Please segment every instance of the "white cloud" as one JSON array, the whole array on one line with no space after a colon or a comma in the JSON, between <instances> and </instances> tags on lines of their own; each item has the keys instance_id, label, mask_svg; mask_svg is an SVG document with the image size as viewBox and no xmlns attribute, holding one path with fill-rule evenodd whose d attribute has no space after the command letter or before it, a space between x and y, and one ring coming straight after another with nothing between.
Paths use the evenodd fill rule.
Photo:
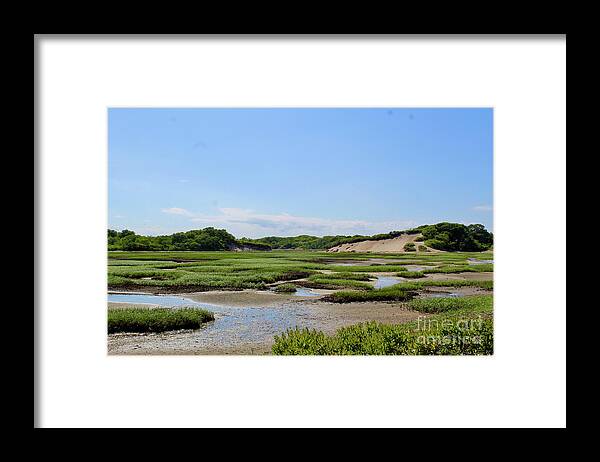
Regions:
<instances>
[{"instance_id":1,"label":"white cloud","mask_svg":"<svg viewBox=\"0 0 600 462\"><path fill-rule=\"evenodd\" d=\"M483 204L485 205L480 205L473 207L473 210L481 212L489 212L493 210L493 208L491 205Z\"/></svg>"},{"instance_id":2,"label":"white cloud","mask_svg":"<svg viewBox=\"0 0 600 462\"><path fill-rule=\"evenodd\" d=\"M375 222L370 222L362 220L336 220L312 217L296 216L285 213L273 214L256 213L252 210L233 208L218 208L219 213L215 215L196 214L184 209L175 207L161 210L165 213L188 216L193 223L197 223L203 227L210 226L226 229L238 237L263 237L268 235L289 236L307 234L320 236L342 234L348 235L359 234L373 234L405 229L419 225L415 221L407 220L402 220Z\"/></svg>"}]
</instances>

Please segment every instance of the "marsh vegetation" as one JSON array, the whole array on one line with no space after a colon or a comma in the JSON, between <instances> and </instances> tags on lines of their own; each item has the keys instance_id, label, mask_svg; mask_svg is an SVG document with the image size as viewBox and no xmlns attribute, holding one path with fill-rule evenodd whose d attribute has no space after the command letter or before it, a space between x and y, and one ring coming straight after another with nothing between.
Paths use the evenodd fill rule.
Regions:
<instances>
[{"instance_id":1,"label":"marsh vegetation","mask_svg":"<svg viewBox=\"0 0 600 462\"><path fill-rule=\"evenodd\" d=\"M214 321L214 314L206 310L194 308L183 308L179 309L167 308L126 308L122 309L108 310L108 333L127 332L134 332L138 333L147 332L162 332L171 330L190 329L197 329L201 327L204 322Z\"/></svg>"},{"instance_id":2,"label":"marsh vegetation","mask_svg":"<svg viewBox=\"0 0 600 462\"><path fill-rule=\"evenodd\" d=\"M397 253L345 252L335 253L305 250L274 250L268 251L109 251L108 256L108 290L128 293L179 294L199 301L195 307L125 308L112 305L108 313L109 334L130 332L144 335L135 339L136 345L157 342L151 335L163 332L179 332L177 351L195 353L201 344L206 352L227 351L238 353L259 352L277 354L492 354L492 292L493 256L491 252L423 252ZM422 316L430 320L481 319L481 323L465 337L457 326L446 323L431 327L427 341L422 332L415 331L415 319ZM475 337L484 339L479 343L455 340L449 343L438 338ZM161 352L169 342L164 339L152 351ZM237 345L234 350L223 347L229 337ZM212 348L210 338L219 338L220 350Z\"/></svg>"},{"instance_id":3,"label":"marsh vegetation","mask_svg":"<svg viewBox=\"0 0 600 462\"><path fill-rule=\"evenodd\" d=\"M488 355L493 354L492 296L480 296L471 298L459 299L449 298L413 300L407 304L409 308L426 313L442 313L428 318L420 318L413 322L396 325L390 325L373 322L367 322L341 328L331 336L314 329L290 329L276 338L272 350L275 355Z\"/></svg>"}]
</instances>

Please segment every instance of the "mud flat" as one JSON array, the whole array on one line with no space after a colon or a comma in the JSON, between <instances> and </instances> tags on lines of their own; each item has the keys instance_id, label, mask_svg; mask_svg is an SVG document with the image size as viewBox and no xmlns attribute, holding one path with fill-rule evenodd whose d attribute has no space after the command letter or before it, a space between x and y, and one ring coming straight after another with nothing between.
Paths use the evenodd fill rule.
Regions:
<instances>
[{"instance_id":1,"label":"mud flat","mask_svg":"<svg viewBox=\"0 0 600 462\"><path fill-rule=\"evenodd\" d=\"M268 291L263 291L245 290L236 292L228 291L216 291L185 294L186 297L194 301L206 304L220 305L234 307L269 307L278 306L296 300L298 297L294 294L281 294Z\"/></svg>"},{"instance_id":2,"label":"mud flat","mask_svg":"<svg viewBox=\"0 0 600 462\"><path fill-rule=\"evenodd\" d=\"M215 320L206 324L201 329L147 334L108 334L108 354L113 355L223 355L270 354L274 336L294 327L317 329L332 334L340 327L366 321L377 321L385 323L402 323L414 320L424 314L410 310L400 303L376 302L337 304L322 301L313 297L305 299L291 295L249 293L245 295L226 291L227 301L221 294L213 293L212 302L227 302L227 306L206 303L206 293L196 294L185 294L189 306L197 306L215 312ZM235 307L229 297L238 295ZM244 305L248 300L253 300L255 306ZM109 309L122 304L112 302Z\"/></svg>"}]
</instances>

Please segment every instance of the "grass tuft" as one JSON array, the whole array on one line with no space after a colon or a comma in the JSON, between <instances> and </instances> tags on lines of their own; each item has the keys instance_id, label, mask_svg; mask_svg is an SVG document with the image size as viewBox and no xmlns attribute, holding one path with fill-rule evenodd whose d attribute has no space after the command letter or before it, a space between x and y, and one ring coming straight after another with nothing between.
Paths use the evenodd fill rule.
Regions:
<instances>
[{"instance_id":1,"label":"grass tuft","mask_svg":"<svg viewBox=\"0 0 600 462\"><path fill-rule=\"evenodd\" d=\"M125 309L114 309L108 311L108 333L127 332L143 333L148 332L162 332L171 330L190 329L198 329L204 322L214 321L214 314L203 309L189 308L172 309L168 308L127 308Z\"/></svg>"},{"instance_id":2,"label":"grass tuft","mask_svg":"<svg viewBox=\"0 0 600 462\"><path fill-rule=\"evenodd\" d=\"M329 301L335 303L364 302L369 301L406 301L411 299L414 295L414 293L403 289L391 289L397 286L392 286L381 289L377 289L366 291L339 291L323 297L323 301Z\"/></svg>"},{"instance_id":3,"label":"grass tuft","mask_svg":"<svg viewBox=\"0 0 600 462\"><path fill-rule=\"evenodd\" d=\"M331 289L335 290L340 289L345 289L372 290L373 286L367 282L361 282L364 280L357 280L354 278L346 278L342 272L341 276L331 277L337 274L326 275L322 274L314 274L310 276L305 284L308 287L322 289ZM366 281L370 280L367 276Z\"/></svg>"},{"instance_id":4,"label":"grass tuft","mask_svg":"<svg viewBox=\"0 0 600 462\"><path fill-rule=\"evenodd\" d=\"M458 298L454 297L440 298L420 298L411 300L407 305L410 309L421 312L428 313L442 313L452 311L459 311L472 313L490 311L492 310L492 296L488 295L479 295L475 296Z\"/></svg>"},{"instance_id":5,"label":"grass tuft","mask_svg":"<svg viewBox=\"0 0 600 462\"><path fill-rule=\"evenodd\" d=\"M426 275L421 271L407 271L405 272L401 272L396 275L405 278L414 278L412 279L420 278L424 278Z\"/></svg>"},{"instance_id":6,"label":"grass tuft","mask_svg":"<svg viewBox=\"0 0 600 462\"><path fill-rule=\"evenodd\" d=\"M295 292L297 288L295 284L289 283L284 283L279 285L274 288L274 291L280 293L291 293Z\"/></svg>"}]
</instances>

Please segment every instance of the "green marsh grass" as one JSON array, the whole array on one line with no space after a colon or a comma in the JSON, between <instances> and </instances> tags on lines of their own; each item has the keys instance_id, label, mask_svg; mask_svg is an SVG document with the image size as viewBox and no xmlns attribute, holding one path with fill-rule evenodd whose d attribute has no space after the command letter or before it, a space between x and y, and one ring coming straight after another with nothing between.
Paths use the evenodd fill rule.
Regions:
<instances>
[{"instance_id":1,"label":"green marsh grass","mask_svg":"<svg viewBox=\"0 0 600 462\"><path fill-rule=\"evenodd\" d=\"M478 296L463 297L457 298L453 297L441 298L419 298L409 301L407 305L410 309L426 313L439 313L451 311L474 314L487 312L491 312L492 308L492 295L476 295Z\"/></svg>"},{"instance_id":2,"label":"green marsh grass","mask_svg":"<svg viewBox=\"0 0 600 462\"><path fill-rule=\"evenodd\" d=\"M407 269L403 266L395 264L374 264L366 266L334 266L336 265L325 268L338 272L396 272L407 271Z\"/></svg>"},{"instance_id":3,"label":"green marsh grass","mask_svg":"<svg viewBox=\"0 0 600 462\"><path fill-rule=\"evenodd\" d=\"M467 258L490 259L494 256L490 253L437 253L413 255L402 254L336 253L313 251L297 251L193 252L157 252L144 251L140 252L108 252L108 283L110 289L162 289L171 291L182 290L238 290L247 289L266 290L271 283L306 279L302 285L313 284L315 288L346 288L367 289L370 273L399 273L403 276L417 278L419 272L409 272L404 265L411 264L429 266L422 273L443 273L492 271L493 264L469 265ZM372 263L372 259L395 260L389 263ZM360 265L340 265L335 263L355 261ZM324 274L323 269L335 272Z\"/></svg>"},{"instance_id":4,"label":"green marsh grass","mask_svg":"<svg viewBox=\"0 0 600 462\"><path fill-rule=\"evenodd\" d=\"M363 273L333 272L335 273L316 273L310 276L309 280L313 278L324 279L343 279L347 280L368 281L372 279L373 277L367 274Z\"/></svg>"},{"instance_id":5,"label":"green marsh grass","mask_svg":"<svg viewBox=\"0 0 600 462\"><path fill-rule=\"evenodd\" d=\"M417 281L403 282L387 288L385 289L410 290L418 290L430 287L476 287L487 290L493 290L493 280L456 280L421 280Z\"/></svg>"},{"instance_id":6,"label":"green marsh grass","mask_svg":"<svg viewBox=\"0 0 600 462\"><path fill-rule=\"evenodd\" d=\"M295 284L289 283L285 283L278 285L273 289L275 292L282 293L291 293L295 292L297 288Z\"/></svg>"},{"instance_id":7,"label":"green marsh grass","mask_svg":"<svg viewBox=\"0 0 600 462\"><path fill-rule=\"evenodd\" d=\"M172 309L168 308L125 308L108 310L108 333L127 332L137 333L154 332L162 332L171 330L190 329L196 329L206 322L213 321L214 317L213 313L202 309L188 308Z\"/></svg>"},{"instance_id":8,"label":"green marsh grass","mask_svg":"<svg viewBox=\"0 0 600 462\"><path fill-rule=\"evenodd\" d=\"M413 278L411 279L423 278L427 276L421 271L404 271L406 272L401 272L396 275L405 278Z\"/></svg>"},{"instance_id":9,"label":"green marsh grass","mask_svg":"<svg viewBox=\"0 0 600 462\"><path fill-rule=\"evenodd\" d=\"M271 351L276 355L489 355L493 354L493 325L490 319L475 320L465 327L455 323L442 325L442 327L430 328L425 332L413 330L402 325L390 325L373 322L357 324L339 329L332 337L319 331L306 329L290 329L276 337Z\"/></svg>"},{"instance_id":10,"label":"green marsh grass","mask_svg":"<svg viewBox=\"0 0 600 462\"><path fill-rule=\"evenodd\" d=\"M323 300L335 303L364 302L369 301L406 301L411 299L415 294L406 289L392 289L395 285L381 289L376 289L365 291L358 291L354 290L350 291L339 291L324 297Z\"/></svg>"},{"instance_id":11,"label":"green marsh grass","mask_svg":"<svg viewBox=\"0 0 600 462\"><path fill-rule=\"evenodd\" d=\"M364 290L372 290L373 286L369 283L353 279L343 279L323 278L318 275L311 275L304 285L311 288L326 289L332 289L334 290L346 288Z\"/></svg>"},{"instance_id":12,"label":"green marsh grass","mask_svg":"<svg viewBox=\"0 0 600 462\"><path fill-rule=\"evenodd\" d=\"M440 267L427 269L423 270L424 273L443 273L448 274L468 272L493 272L493 264L479 264L477 265L445 265Z\"/></svg>"},{"instance_id":13,"label":"green marsh grass","mask_svg":"<svg viewBox=\"0 0 600 462\"><path fill-rule=\"evenodd\" d=\"M407 301L413 298L415 291L426 289L428 287L476 287L489 290L493 289L493 281L459 280L435 281L431 279L426 281L418 281L404 282L383 288L369 291L339 291L324 297L323 300L338 303L377 301Z\"/></svg>"},{"instance_id":14,"label":"green marsh grass","mask_svg":"<svg viewBox=\"0 0 600 462\"><path fill-rule=\"evenodd\" d=\"M271 351L276 355L489 355L493 354L493 299L491 295L460 298L428 299L416 299L407 303L408 307L426 313L437 313L405 324L391 325L372 322L362 323L338 329L333 336L316 330L302 329L290 329L276 337Z\"/></svg>"}]
</instances>

